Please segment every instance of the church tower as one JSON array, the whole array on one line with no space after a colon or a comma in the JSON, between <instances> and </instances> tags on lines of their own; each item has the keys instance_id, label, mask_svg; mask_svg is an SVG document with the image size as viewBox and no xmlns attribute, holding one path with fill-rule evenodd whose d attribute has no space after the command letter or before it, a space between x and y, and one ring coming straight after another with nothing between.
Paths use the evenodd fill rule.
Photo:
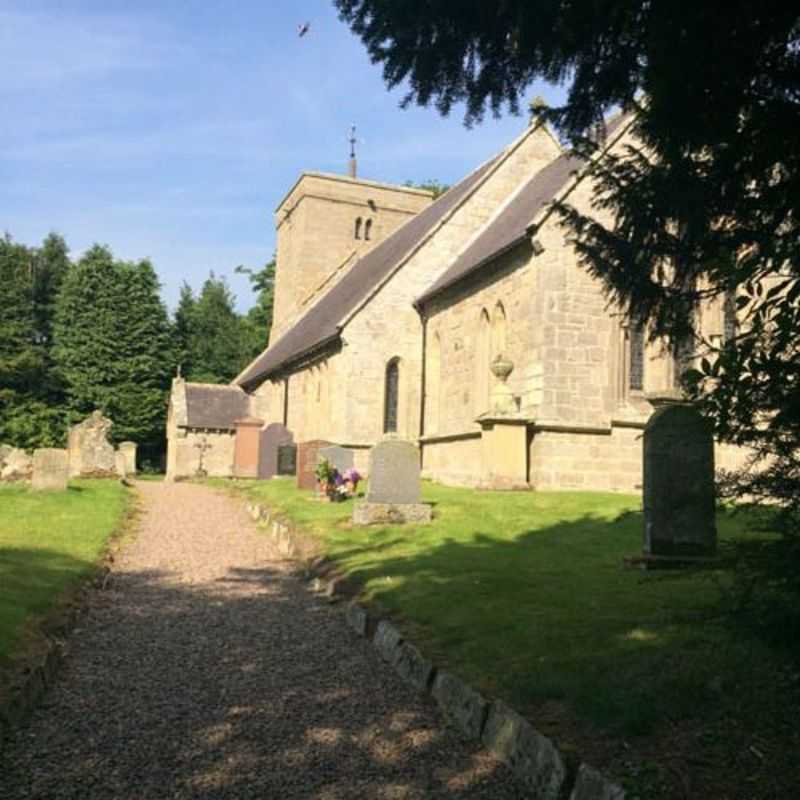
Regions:
<instances>
[{"instance_id":1,"label":"church tower","mask_svg":"<svg viewBox=\"0 0 800 800\"><path fill-rule=\"evenodd\" d=\"M365 180L355 177L355 158L353 153L349 167L350 176L313 172L304 172L279 205L275 214L277 237L277 257L273 324L270 336L271 345L304 313L308 307L343 276L361 256L430 204L433 195L428 191Z\"/></svg>"}]
</instances>

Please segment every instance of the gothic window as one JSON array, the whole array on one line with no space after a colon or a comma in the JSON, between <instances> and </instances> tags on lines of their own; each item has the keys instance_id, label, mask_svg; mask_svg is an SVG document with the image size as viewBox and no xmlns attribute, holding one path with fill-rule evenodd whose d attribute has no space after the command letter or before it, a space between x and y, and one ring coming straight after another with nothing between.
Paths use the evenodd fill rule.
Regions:
<instances>
[{"instance_id":1,"label":"gothic window","mask_svg":"<svg viewBox=\"0 0 800 800\"><path fill-rule=\"evenodd\" d=\"M384 433L397 432L398 428L398 405L399 383L399 358L393 358L387 365L385 373L384 425Z\"/></svg>"},{"instance_id":2,"label":"gothic window","mask_svg":"<svg viewBox=\"0 0 800 800\"><path fill-rule=\"evenodd\" d=\"M362 217L357 217L355 221L355 225L354 238L359 240L361 237L362 221Z\"/></svg>"},{"instance_id":3,"label":"gothic window","mask_svg":"<svg viewBox=\"0 0 800 800\"><path fill-rule=\"evenodd\" d=\"M371 236L371 230L373 222L372 219L367 219L365 224L364 231L364 240L370 240Z\"/></svg>"},{"instance_id":4,"label":"gothic window","mask_svg":"<svg viewBox=\"0 0 800 800\"><path fill-rule=\"evenodd\" d=\"M426 433L435 433L439 430L440 408L441 362L441 340L438 332L433 335L428 355L429 360L426 372L426 391L428 398L426 425Z\"/></svg>"},{"instance_id":5,"label":"gothic window","mask_svg":"<svg viewBox=\"0 0 800 800\"><path fill-rule=\"evenodd\" d=\"M735 292L729 290L724 294L723 309L723 342L731 342L735 337L737 332L736 299Z\"/></svg>"},{"instance_id":6,"label":"gothic window","mask_svg":"<svg viewBox=\"0 0 800 800\"><path fill-rule=\"evenodd\" d=\"M644 367L645 345L645 334L643 326L639 324L634 323L628 328L629 344L629 371L628 388L633 391L643 391L644 387Z\"/></svg>"},{"instance_id":7,"label":"gothic window","mask_svg":"<svg viewBox=\"0 0 800 800\"><path fill-rule=\"evenodd\" d=\"M476 415L482 414L489 410L490 376L489 368L492 356L491 349L492 345L491 338L491 326L487 309L482 309L479 317L475 357L475 402L474 411Z\"/></svg>"}]
</instances>

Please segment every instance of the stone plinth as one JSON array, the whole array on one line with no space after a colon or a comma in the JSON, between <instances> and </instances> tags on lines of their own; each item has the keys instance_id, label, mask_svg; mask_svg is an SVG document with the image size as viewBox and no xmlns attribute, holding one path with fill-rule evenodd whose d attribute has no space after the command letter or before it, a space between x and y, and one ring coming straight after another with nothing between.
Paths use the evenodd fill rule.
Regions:
<instances>
[{"instance_id":1,"label":"stone plinth","mask_svg":"<svg viewBox=\"0 0 800 800\"><path fill-rule=\"evenodd\" d=\"M137 470L136 462L137 450L137 443L130 441L120 442L117 450L123 454L125 461L125 474L130 475L135 475Z\"/></svg>"},{"instance_id":2,"label":"stone plinth","mask_svg":"<svg viewBox=\"0 0 800 800\"><path fill-rule=\"evenodd\" d=\"M353 516L353 524L358 525L385 524L421 523L429 523L432 518L432 508L429 504L421 503L404 504L361 502L354 505Z\"/></svg>"},{"instance_id":3,"label":"stone plinth","mask_svg":"<svg viewBox=\"0 0 800 800\"><path fill-rule=\"evenodd\" d=\"M527 420L514 417L498 416L491 414L483 416L478 420L482 428L482 468L481 487L492 489L529 489L528 474L528 449Z\"/></svg>"},{"instance_id":4,"label":"stone plinth","mask_svg":"<svg viewBox=\"0 0 800 800\"><path fill-rule=\"evenodd\" d=\"M714 464L714 446L710 425L692 405L672 404L660 407L651 417L644 432L644 492L644 536L643 551L645 556L712 556L716 551Z\"/></svg>"},{"instance_id":5,"label":"stone plinth","mask_svg":"<svg viewBox=\"0 0 800 800\"><path fill-rule=\"evenodd\" d=\"M117 475L115 449L108 440L108 435L113 423L100 412L96 410L87 419L71 428L68 435L69 467L70 477L112 477Z\"/></svg>"},{"instance_id":6,"label":"stone plinth","mask_svg":"<svg viewBox=\"0 0 800 800\"><path fill-rule=\"evenodd\" d=\"M34 450L33 465L32 486L33 490L66 490L69 476L69 452L65 449L46 448Z\"/></svg>"}]
</instances>

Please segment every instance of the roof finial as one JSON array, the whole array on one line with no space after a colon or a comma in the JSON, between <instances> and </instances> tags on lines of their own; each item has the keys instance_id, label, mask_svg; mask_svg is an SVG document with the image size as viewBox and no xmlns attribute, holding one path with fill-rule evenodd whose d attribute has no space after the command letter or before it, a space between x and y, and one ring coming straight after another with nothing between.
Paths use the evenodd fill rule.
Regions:
<instances>
[{"instance_id":1,"label":"roof finial","mask_svg":"<svg viewBox=\"0 0 800 800\"><path fill-rule=\"evenodd\" d=\"M357 141L356 136L356 127L354 123L350 129L350 136L348 140L350 144L350 156L348 173L351 178L357 178L357 162L355 149Z\"/></svg>"},{"instance_id":2,"label":"roof finial","mask_svg":"<svg viewBox=\"0 0 800 800\"><path fill-rule=\"evenodd\" d=\"M529 123L530 125L539 124L543 119L544 112L548 109L548 105L542 96L538 95L529 102L529 112L530 116Z\"/></svg>"}]
</instances>

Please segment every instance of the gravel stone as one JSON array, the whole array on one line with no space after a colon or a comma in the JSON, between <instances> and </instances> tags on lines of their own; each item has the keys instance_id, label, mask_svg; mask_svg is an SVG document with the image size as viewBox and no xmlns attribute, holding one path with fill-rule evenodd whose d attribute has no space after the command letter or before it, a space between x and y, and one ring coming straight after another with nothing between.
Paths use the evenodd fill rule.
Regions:
<instances>
[{"instance_id":1,"label":"gravel stone","mask_svg":"<svg viewBox=\"0 0 800 800\"><path fill-rule=\"evenodd\" d=\"M431 703L403 683L366 640L354 637L341 611L309 593L278 557L237 500L192 483L136 483L145 503L138 536L116 558L108 590L97 592L70 643L58 678L26 725L15 730L0 754L0 796L3 800L76 798L134 800L154 798L266 798L326 800L353 798L521 798L526 796L505 765L476 745L461 742L443 725Z\"/></svg>"}]
</instances>

